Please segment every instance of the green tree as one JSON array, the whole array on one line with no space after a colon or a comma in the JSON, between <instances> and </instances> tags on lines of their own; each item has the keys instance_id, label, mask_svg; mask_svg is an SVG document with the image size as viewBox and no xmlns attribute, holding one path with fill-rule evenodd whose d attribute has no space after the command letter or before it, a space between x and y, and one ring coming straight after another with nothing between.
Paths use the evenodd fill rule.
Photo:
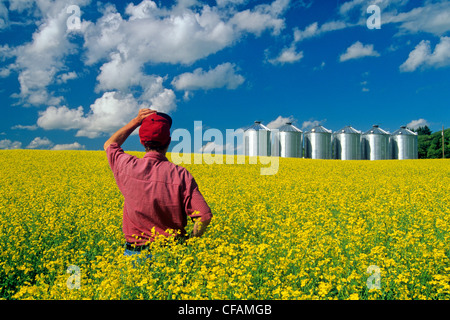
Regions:
<instances>
[{"instance_id":1,"label":"green tree","mask_svg":"<svg viewBox=\"0 0 450 320\"><path fill-rule=\"evenodd\" d=\"M418 129L412 129L412 131L417 132L419 136L424 135L428 135L428 136L432 134L432 132L428 126L426 124L425 126L417 128Z\"/></svg>"},{"instance_id":2,"label":"green tree","mask_svg":"<svg viewBox=\"0 0 450 320\"><path fill-rule=\"evenodd\" d=\"M428 150L430 147L432 139L431 135L419 135L418 138L418 158L421 159L427 159L428 157Z\"/></svg>"},{"instance_id":3,"label":"green tree","mask_svg":"<svg viewBox=\"0 0 450 320\"><path fill-rule=\"evenodd\" d=\"M431 140L430 139L430 144L427 149L427 158L433 158L435 159L442 158L442 131L439 131L434 133L430 136ZM444 138L445 142L444 148L445 154L445 158L449 159L450 157L450 129L446 129L448 130L444 130Z\"/></svg>"}]
</instances>

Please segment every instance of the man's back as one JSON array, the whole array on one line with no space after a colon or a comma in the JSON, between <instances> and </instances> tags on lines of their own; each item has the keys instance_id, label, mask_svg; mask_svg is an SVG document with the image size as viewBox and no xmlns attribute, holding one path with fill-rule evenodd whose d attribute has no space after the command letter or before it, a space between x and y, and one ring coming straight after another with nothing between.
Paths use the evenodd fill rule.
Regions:
<instances>
[{"instance_id":1,"label":"man's back","mask_svg":"<svg viewBox=\"0 0 450 320\"><path fill-rule=\"evenodd\" d=\"M144 158L140 159L125 153L117 143L112 143L107 149L108 160L118 186L124 197L123 224L123 231L127 242L142 245L149 240L153 242L155 234L168 235L167 230L179 231L184 235L188 217L200 217L203 221L211 219L212 215L209 207L202 196L192 175L184 168L171 163L163 154L156 152L147 152Z\"/></svg>"}]
</instances>

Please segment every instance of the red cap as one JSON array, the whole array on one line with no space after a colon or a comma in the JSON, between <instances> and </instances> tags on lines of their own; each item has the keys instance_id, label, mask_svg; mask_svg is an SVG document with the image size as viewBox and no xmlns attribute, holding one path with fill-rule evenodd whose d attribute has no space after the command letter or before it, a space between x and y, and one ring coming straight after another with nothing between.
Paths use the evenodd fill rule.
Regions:
<instances>
[{"instance_id":1,"label":"red cap","mask_svg":"<svg viewBox=\"0 0 450 320\"><path fill-rule=\"evenodd\" d=\"M141 144L145 145L145 142L150 141L157 142L164 146L170 141L170 131L172 120L170 116L164 113L156 112L145 118L142 123L139 130L139 135Z\"/></svg>"}]
</instances>

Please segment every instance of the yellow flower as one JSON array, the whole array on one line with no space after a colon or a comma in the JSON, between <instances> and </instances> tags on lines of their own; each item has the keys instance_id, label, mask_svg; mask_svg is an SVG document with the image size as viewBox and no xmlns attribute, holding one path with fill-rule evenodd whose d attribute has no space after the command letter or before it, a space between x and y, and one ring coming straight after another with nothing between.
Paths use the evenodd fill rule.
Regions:
<instances>
[{"instance_id":1,"label":"yellow flower","mask_svg":"<svg viewBox=\"0 0 450 320\"><path fill-rule=\"evenodd\" d=\"M103 151L0 150L0 243L4 245L0 255L0 277L7 285L1 287L0 299L304 299L450 299L450 166L446 160L376 161L338 161L280 158L278 174L270 176L260 176L261 164L183 164L194 176L203 195L213 211L214 217L205 234L181 244L161 245L149 242L151 258L144 261L143 256L123 257L122 217L124 200L110 170ZM378 277L382 285L381 290L366 287ZM367 266L376 265L380 273L367 273ZM155 227L143 234L133 236L137 238L150 234L155 235ZM188 218L187 232L193 229L193 222ZM78 266L77 272L67 272L69 266ZM137 152L132 154L142 158L144 153ZM181 230L170 230L174 235ZM78 290L73 286L79 280Z\"/></svg>"}]
</instances>

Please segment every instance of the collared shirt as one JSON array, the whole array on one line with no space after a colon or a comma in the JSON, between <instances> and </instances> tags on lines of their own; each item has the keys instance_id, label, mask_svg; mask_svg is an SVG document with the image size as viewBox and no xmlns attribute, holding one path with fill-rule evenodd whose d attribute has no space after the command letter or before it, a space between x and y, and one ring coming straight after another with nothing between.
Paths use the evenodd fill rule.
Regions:
<instances>
[{"instance_id":1,"label":"collared shirt","mask_svg":"<svg viewBox=\"0 0 450 320\"><path fill-rule=\"evenodd\" d=\"M167 236L171 233L167 230L180 231L184 236L188 216L192 219L199 217L204 221L212 217L211 210L200 192L197 184L188 170L172 163L162 154L157 152L147 152L142 159L125 153L117 143L113 143L106 150L109 163L119 189L124 197L123 220L123 231L127 242L142 245L148 241L154 241L155 235L159 234Z\"/></svg>"}]
</instances>

